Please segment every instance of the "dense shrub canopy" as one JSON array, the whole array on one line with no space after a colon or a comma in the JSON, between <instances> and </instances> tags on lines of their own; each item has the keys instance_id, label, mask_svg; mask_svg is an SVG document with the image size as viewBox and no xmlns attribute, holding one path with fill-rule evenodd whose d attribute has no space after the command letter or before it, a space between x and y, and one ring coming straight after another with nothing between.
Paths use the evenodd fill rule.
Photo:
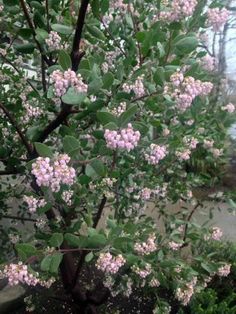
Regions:
<instances>
[{"instance_id":1,"label":"dense shrub canopy","mask_svg":"<svg viewBox=\"0 0 236 314\"><path fill-rule=\"evenodd\" d=\"M8 277L10 284L24 283L31 286L40 285L49 288L56 279L60 279L77 304L93 304L89 295L83 295L78 284L84 261L104 272L104 285L114 294L123 293L129 296L136 285L156 294L156 313L167 313L173 298L186 305L193 294L206 286L213 276L227 276L231 267L222 260L214 260L214 254L204 251L196 253L196 249L202 241L218 241L222 235L220 228L209 229L190 222L194 213L201 204L193 196L193 188L217 182L226 157L226 131L236 107L219 94L222 84L216 57L208 48L207 36L216 38L231 14L225 7L223 1L214 1L208 6L206 0L143 1L135 0L103 1L5 0L0 7L1 32L0 53L1 88L0 93L0 169L1 181L0 190L1 218L10 220L1 227L3 275ZM148 203L152 203L165 228L162 233L145 211ZM25 234L13 224L17 220L33 222L32 234ZM177 213L168 212L167 204L183 201L183 208ZM162 299L164 288L171 296L170 300ZM189 258L184 258L183 250L187 247ZM9 253L14 261L9 265Z\"/></svg>"}]
</instances>

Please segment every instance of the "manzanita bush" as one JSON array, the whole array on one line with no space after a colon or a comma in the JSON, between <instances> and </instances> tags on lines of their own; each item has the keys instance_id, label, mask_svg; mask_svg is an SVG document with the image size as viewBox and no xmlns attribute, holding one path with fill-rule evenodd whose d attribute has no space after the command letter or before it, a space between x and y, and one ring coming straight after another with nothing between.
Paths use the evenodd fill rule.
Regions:
<instances>
[{"instance_id":1,"label":"manzanita bush","mask_svg":"<svg viewBox=\"0 0 236 314\"><path fill-rule=\"evenodd\" d=\"M0 53L1 66L0 112L1 218L4 222L1 228L1 248L2 277L7 277L10 285L22 284L53 289L56 281L61 281L67 294L80 313L96 313L96 307L105 302L108 295L124 294L128 297L136 287L140 287L157 298L154 313L169 313L174 299L186 306L194 293L203 289L214 276L228 276L231 266L223 261L214 260L214 252L197 253L196 248L204 241L219 241L223 233L218 227L209 229L192 222L192 215L201 205L193 196L193 188L217 182L226 157L226 131L231 122L235 106L219 95L220 78L217 74L217 61L207 51L206 35L220 32L230 13L224 6L224 1L188 0L161 1L157 0L83 0L79 1L37 0L3 0L0 9L1 32ZM86 263L103 275L103 289L100 275L90 290L84 287L80 279ZM150 202L157 218L163 220L164 230L158 229L153 219L147 216L145 211ZM33 222L31 235L15 227L16 220ZM183 209L174 213L169 210L168 204L183 201Z\"/></svg>"}]
</instances>

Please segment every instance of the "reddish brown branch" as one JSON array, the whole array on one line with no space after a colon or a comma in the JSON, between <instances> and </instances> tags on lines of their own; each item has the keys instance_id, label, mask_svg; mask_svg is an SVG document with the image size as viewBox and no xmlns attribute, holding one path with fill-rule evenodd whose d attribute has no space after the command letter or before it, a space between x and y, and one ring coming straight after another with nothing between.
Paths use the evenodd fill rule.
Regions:
<instances>
[{"instance_id":1,"label":"reddish brown branch","mask_svg":"<svg viewBox=\"0 0 236 314\"><path fill-rule=\"evenodd\" d=\"M85 18L89 2L89 0L82 0L78 16L73 44L71 55L72 65L72 70L76 72L78 69L79 64L82 56L80 51L80 47L82 35L83 28L84 26Z\"/></svg>"}]
</instances>

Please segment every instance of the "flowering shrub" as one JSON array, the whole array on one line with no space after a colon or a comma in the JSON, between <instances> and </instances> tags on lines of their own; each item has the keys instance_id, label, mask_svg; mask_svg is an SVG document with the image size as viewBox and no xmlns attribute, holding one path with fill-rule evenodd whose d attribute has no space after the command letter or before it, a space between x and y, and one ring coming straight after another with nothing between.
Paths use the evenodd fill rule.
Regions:
<instances>
[{"instance_id":1,"label":"flowering shrub","mask_svg":"<svg viewBox=\"0 0 236 314\"><path fill-rule=\"evenodd\" d=\"M231 124L235 105L218 96L217 60L209 58L208 53L201 44L202 37L211 29L218 32L229 16L229 12L212 1L210 8L206 7L206 1L138 1L118 1L98 0L64 1L58 5L58 1L3 0L0 9L0 18L3 22L0 45L0 74L1 78L0 103L0 131L1 219L11 219L10 227L2 226L2 277L7 277L11 285L20 283L32 286L39 285L53 289L53 281L61 281L72 302L79 306L80 313L96 313L96 306L106 301L106 296L122 293L128 297L137 286L156 293L156 307L153 313L166 313L170 311L169 299L163 297L162 289L186 307L194 294L204 289L214 276L226 277L230 272L231 266L223 260L214 259L214 254L196 253L196 249L204 242L219 241L223 232L216 226L211 229L192 223L192 216L201 205L194 197L192 189L218 180L219 171L211 171L224 164L226 153L225 140L227 127ZM103 275L103 290L96 288L85 292L80 280L86 262ZM147 215L147 201L155 205L156 215L162 218L165 231L159 230L154 220ZM13 225L17 220L32 222L32 234L28 237ZM168 210L168 204L182 201L183 207L177 214ZM14 254L19 262L8 263L9 253ZM189 258L182 257L184 249L188 249ZM205 173L197 164L204 161ZM17 200L16 210L12 208L13 198Z\"/></svg>"}]
</instances>

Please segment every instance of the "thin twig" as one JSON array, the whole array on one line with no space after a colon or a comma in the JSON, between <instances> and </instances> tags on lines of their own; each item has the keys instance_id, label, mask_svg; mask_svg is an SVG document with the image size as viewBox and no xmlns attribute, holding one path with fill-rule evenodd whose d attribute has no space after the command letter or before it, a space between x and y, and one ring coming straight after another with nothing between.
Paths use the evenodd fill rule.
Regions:
<instances>
[{"instance_id":1,"label":"thin twig","mask_svg":"<svg viewBox=\"0 0 236 314\"><path fill-rule=\"evenodd\" d=\"M35 219L22 217L11 215L1 215L0 217L5 219L9 219L16 220L24 221L37 222L37 220Z\"/></svg>"},{"instance_id":2,"label":"thin twig","mask_svg":"<svg viewBox=\"0 0 236 314\"><path fill-rule=\"evenodd\" d=\"M109 30L104 22L102 18L100 20L104 27L106 32L107 32L107 36L106 34L107 38L109 36L112 41L113 39L113 41L116 46L121 52L123 55L123 56L127 58L127 54L126 53L122 48L120 45L120 44L115 38L111 32Z\"/></svg>"},{"instance_id":3,"label":"thin twig","mask_svg":"<svg viewBox=\"0 0 236 314\"><path fill-rule=\"evenodd\" d=\"M22 74L18 68L7 58L3 55L1 54L2 59L7 63L12 66L17 73L21 75L22 75ZM38 95L39 93L37 89L36 89L30 81L29 79L26 79L26 81L31 87L35 92L37 92Z\"/></svg>"},{"instance_id":4,"label":"thin twig","mask_svg":"<svg viewBox=\"0 0 236 314\"><path fill-rule=\"evenodd\" d=\"M7 109L2 103L0 103L0 107L8 118L12 125L16 130L28 152L30 155L32 152L32 147L28 142L18 125L16 120L15 119Z\"/></svg>"},{"instance_id":5,"label":"thin twig","mask_svg":"<svg viewBox=\"0 0 236 314\"><path fill-rule=\"evenodd\" d=\"M47 86L46 75L45 62L42 56L41 57L41 67L42 83L44 93L48 92L47 91Z\"/></svg>"},{"instance_id":6,"label":"thin twig","mask_svg":"<svg viewBox=\"0 0 236 314\"><path fill-rule=\"evenodd\" d=\"M20 3L26 19L28 24L31 29L33 33L33 37L36 44L45 62L49 65L51 65L49 61L44 53L43 49L40 44L36 37L37 35L35 29L35 27L31 19L28 11L27 8L26 4L24 0L20 0Z\"/></svg>"},{"instance_id":7,"label":"thin twig","mask_svg":"<svg viewBox=\"0 0 236 314\"><path fill-rule=\"evenodd\" d=\"M185 226L183 238L183 243L181 247L182 248L186 246L187 245L186 242L187 234L189 226L189 223L196 210L197 210L199 206L200 206L202 205L198 202L196 206L194 206L194 207L188 216L187 219Z\"/></svg>"}]
</instances>

